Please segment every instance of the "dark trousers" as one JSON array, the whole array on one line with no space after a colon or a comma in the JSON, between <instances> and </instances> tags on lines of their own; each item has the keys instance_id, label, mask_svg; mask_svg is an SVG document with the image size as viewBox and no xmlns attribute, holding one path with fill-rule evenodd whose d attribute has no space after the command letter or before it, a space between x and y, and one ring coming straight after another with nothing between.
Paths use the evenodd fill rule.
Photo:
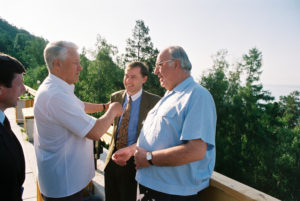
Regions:
<instances>
[{"instance_id":1,"label":"dark trousers","mask_svg":"<svg viewBox=\"0 0 300 201\"><path fill-rule=\"evenodd\" d=\"M188 196L184 196L174 195L164 193L156 191L146 187L139 184L138 187L137 201L197 201L198 199L198 198L197 194Z\"/></svg>"},{"instance_id":2,"label":"dark trousers","mask_svg":"<svg viewBox=\"0 0 300 201\"><path fill-rule=\"evenodd\" d=\"M134 159L132 156L127 162L126 166L120 166L111 160L110 160L105 169L105 195L106 201L136 201L136 197L137 185L135 178L136 172L135 168Z\"/></svg>"},{"instance_id":3,"label":"dark trousers","mask_svg":"<svg viewBox=\"0 0 300 201\"><path fill-rule=\"evenodd\" d=\"M42 194L43 200L46 201L83 201L83 191L80 191L72 195L66 197L56 198L47 197Z\"/></svg>"}]
</instances>

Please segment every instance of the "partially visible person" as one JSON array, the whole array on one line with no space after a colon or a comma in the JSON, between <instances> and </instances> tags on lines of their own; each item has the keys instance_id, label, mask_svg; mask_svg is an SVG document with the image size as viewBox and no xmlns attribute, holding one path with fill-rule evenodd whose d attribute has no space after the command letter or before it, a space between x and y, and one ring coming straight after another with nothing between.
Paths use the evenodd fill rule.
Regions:
<instances>
[{"instance_id":1,"label":"partially visible person","mask_svg":"<svg viewBox=\"0 0 300 201\"><path fill-rule=\"evenodd\" d=\"M156 61L156 65L154 73L159 77L161 86L168 90L164 96L148 114L145 121L137 143L137 149L135 155L135 162L137 170L136 179L139 184L138 196L137 200L144 201L198 201L197 193L207 187L215 164L215 143L216 113L214 101L210 93L204 88L193 80L190 74L191 68L191 64L185 51L180 46L174 46L165 49L159 53Z\"/></svg>"},{"instance_id":2,"label":"partially visible person","mask_svg":"<svg viewBox=\"0 0 300 201\"><path fill-rule=\"evenodd\" d=\"M23 83L23 73L25 73L25 69L23 65L16 59L6 54L0 53L0 159L1 163L0 168L1 177L0 182L0 193L1 197L7 201L22 201L23 186L22 188L25 178L25 161L23 151L20 143L11 129L9 121L3 112L8 108L13 107L17 105L18 97L25 92L25 87Z\"/></svg>"},{"instance_id":3,"label":"partially visible person","mask_svg":"<svg viewBox=\"0 0 300 201\"><path fill-rule=\"evenodd\" d=\"M111 102L118 102L124 105L123 106L124 114L119 118L115 118L113 128L113 134L104 168L105 176L105 197L106 201L127 201L136 200L136 196L137 184L135 178L136 173L133 156L135 151L136 142L142 126L142 123L150 109L159 101L160 97L143 90L143 84L147 81L148 75L148 67L144 62L135 61L128 64L125 70L123 81L125 89L114 93L111 96ZM130 106L129 117L126 119L126 108ZM123 126L127 124L127 128Z\"/></svg>"},{"instance_id":4,"label":"partially visible person","mask_svg":"<svg viewBox=\"0 0 300 201\"><path fill-rule=\"evenodd\" d=\"M62 201L82 201L82 191L89 183L94 176L93 144L93 140L98 140L108 129L115 117L120 116L122 112L122 106L118 103L114 103L107 105L108 109L104 115L98 119L93 118L85 113L101 112L105 110L105 104L95 104L83 102L76 97L74 93L74 85L78 80L81 69L80 58L77 51L77 47L74 43L63 41L48 43L44 51L44 57L49 73L48 77L44 80L38 90L35 98L34 111L36 129L34 141L38 168L38 179L40 190L45 201L59 200Z\"/></svg>"}]
</instances>

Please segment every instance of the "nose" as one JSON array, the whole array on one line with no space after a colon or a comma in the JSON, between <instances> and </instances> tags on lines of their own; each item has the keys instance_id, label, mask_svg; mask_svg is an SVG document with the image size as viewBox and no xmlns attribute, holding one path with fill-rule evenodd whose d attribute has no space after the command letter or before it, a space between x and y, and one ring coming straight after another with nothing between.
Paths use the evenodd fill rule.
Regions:
<instances>
[{"instance_id":1,"label":"nose","mask_svg":"<svg viewBox=\"0 0 300 201\"><path fill-rule=\"evenodd\" d=\"M20 94L24 94L26 90L24 83L22 85L22 93Z\"/></svg>"},{"instance_id":2,"label":"nose","mask_svg":"<svg viewBox=\"0 0 300 201\"><path fill-rule=\"evenodd\" d=\"M157 67L155 66L154 70L154 74L157 75L159 71L159 67Z\"/></svg>"}]
</instances>

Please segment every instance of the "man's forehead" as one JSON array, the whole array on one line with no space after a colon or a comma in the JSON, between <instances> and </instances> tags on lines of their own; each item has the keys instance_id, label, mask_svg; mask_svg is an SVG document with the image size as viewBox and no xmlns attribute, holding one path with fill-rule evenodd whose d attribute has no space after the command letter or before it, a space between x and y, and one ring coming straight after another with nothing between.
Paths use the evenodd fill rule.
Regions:
<instances>
[{"instance_id":1,"label":"man's forehead","mask_svg":"<svg viewBox=\"0 0 300 201\"><path fill-rule=\"evenodd\" d=\"M170 55L168 51L166 50L163 51L158 55L157 60L159 61L165 59L169 59Z\"/></svg>"},{"instance_id":2,"label":"man's forehead","mask_svg":"<svg viewBox=\"0 0 300 201\"><path fill-rule=\"evenodd\" d=\"M128 68L125 69L125 74L126 74L140 73L141 72L140 67L136 66L138 67Z\"/></svg>"},{"instance_id":3,"label":"man's forehead","mask_svg":"<svg viewBox=\"0 0 300 201\"><path fill-rule=\"evenodd\" d=\"M21 74L15 73L14 78L14 80L22 80L23 82L24 79L23 74Z\"/></svg>"}]
</instances>

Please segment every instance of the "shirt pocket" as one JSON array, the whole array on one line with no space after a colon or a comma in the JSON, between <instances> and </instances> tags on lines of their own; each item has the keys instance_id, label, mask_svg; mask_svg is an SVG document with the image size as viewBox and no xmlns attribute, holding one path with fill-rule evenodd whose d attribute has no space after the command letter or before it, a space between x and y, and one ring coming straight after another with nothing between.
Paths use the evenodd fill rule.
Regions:
<instances>
[{"instance_id":1,"label":"shirt pocket","mask_svg":"<svg viewBox=\"0 0 300 201\"><path fill-rule=\"evenodd\" d=\"M169 118L174 118L177 113L177 111L176 107L172 106L174 107L163 108L159 109L157 113L157 115L162 117Z\"/></svg>"}]
</instances>

